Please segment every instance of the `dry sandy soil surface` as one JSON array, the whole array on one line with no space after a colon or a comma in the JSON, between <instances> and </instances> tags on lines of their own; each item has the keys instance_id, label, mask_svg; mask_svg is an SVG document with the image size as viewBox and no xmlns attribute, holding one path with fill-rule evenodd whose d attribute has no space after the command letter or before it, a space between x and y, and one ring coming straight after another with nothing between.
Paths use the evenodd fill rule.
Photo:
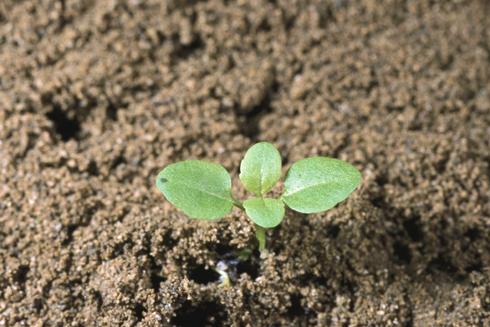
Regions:
<instances>
[{"instance_id":1,"label":"dry sandy soil surface","mask_svg":"<svg viewBox=\"0 0 490 327\"><path fill-rule=\"evenodd\" d=\"M266 0L149 0L1 0L0 9L0 326L490 326L490 5L488 1ZM154 185L156 175L166 164L193 157L221 163L236 176L240 160L249 146L259 140L268 140L280 149L286 168L300 158L322 154L349 161L363 172L362 186L347 200L327 213L312 215L289 214L281 226L269 232L269 254L260 259L256 251L247 259L237 260L237 252L256 247L253 226L239 211L217 222L193 222L166 202ZM221 287L215 268L219 262L228 263L232 287ZM234 178L234 193L243 198L245 192Z\"/></svg>"}]
</instances>

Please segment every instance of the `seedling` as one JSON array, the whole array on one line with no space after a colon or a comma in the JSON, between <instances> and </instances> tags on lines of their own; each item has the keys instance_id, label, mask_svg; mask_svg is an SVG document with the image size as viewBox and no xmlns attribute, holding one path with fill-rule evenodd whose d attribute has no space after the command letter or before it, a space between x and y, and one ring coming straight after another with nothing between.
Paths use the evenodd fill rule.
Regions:
<instances>
[{"instance_id":1,"label":"seedling","mask_svg":"<svg viewBox=\"0 0 490 327\"><path fill-rule=\"evenodd\" d=\"M159 174L156 181L157 188L163 193L167 200L191 218L206 220L215 220L229 214L234 206L244 211L255 225L260 252L266 248L266 230L278 226L284 218L286 206L295 211L306 214L326 211L345 199L354 191L361 181L361 174L355 167L341 160L325 157L313 157L300 160L291 166L284 181L284 192L279 199L266 197L267 193L276 185L281 176L281 157L277 149L270 143L261 142L252 146L246 153L241 163L239 177L246 190L255 195L241 202L231 195L231 178L225 168L218 164L199 160L188 160L168 165Z\"/></svg>"}]
</instances>

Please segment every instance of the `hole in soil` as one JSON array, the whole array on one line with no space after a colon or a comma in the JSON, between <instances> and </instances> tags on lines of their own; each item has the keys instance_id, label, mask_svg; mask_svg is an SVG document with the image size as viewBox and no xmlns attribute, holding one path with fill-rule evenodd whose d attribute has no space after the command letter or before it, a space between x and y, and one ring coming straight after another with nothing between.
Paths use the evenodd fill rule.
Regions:
<instances>
[{"instance_id":1,"label":"hole in soil","mask_svg":"<svg viewBox=\"0 0 490 327\"><path fill-rule=\"evenodd\" d=\"M112 247L111 252L109 258L112 259L113 259L125 253L127 249L131 248L133 244L132 240L127 239L117 243Z\"/></svg>"},{"instance_id":2,"label":"hole in soil","mask_svg":"<svg viewBox=\"0 0 490 327\"><path fill-rule=\"evenodd\" d=\"M205 45L202 39L198 36L196 36L194 40L189 44L179 46L174 53L174 57L184 60L188 59L192 54L201 49L204 48Z\"/></svg>"},{"instance_id":3,"label":"hole in soil","mask_svg":"<svg viewBox=\"0 0 490 327\"><path fill-rule=\"evenodd\" d=\"M165 282L166 278L161 275L162 271L162 266L156 263L155 257L151 256L150 257L150 271L151 269L150 278L150 282L155 292L157 293L159 292L161 283Z\"/></svg>"},{"instance_id":4,"label":"hole in soil","mask_svg":"<svg viewBox=\"0 0 490 327\"><path fill-rule=\"evenodd\" d=\"M469 228L465 234L465 236L466 236L472 241L474 241L480 237L480 231L476 228Z\"/></svg>"},{"instance_id":5,"label":"hole in soil","mask_svg":"<svg viewBox=\"0 0 490 327\"><path fill-rule=\"evenodd\" d=\"M134 309L134 313L136 318L138 322L142 321L144 317L144 314L146 311L145 307L141 304L140 303L136 303Z\"/></svg>"},{"instance_id":6,"label":"hole in soil","mask_svg":"<svg viewBox=\"0 0 490 327\"><path fill-rule=\"evenodd\" d=\"M220 280L220 274L217 272L211 269L206 269L204 266L200 265L190 269L189 272L188 277L192 280L200 284L206 284L216 282Z\"/></svg>"},{"instance_id":7,"label":"hole in soil","mask_svg":"<svg viewBox=\"0 0 490 327\"><path fill-rule=\"evenodd\" d=\"M27 275L29 271L29 266L27 265L20 265L17 269L13 277L16 282L20 284L24 284L25 283L27 279Z\"/></svg>"},{"instance_id":8,"label":"hole in soil","mask_svg":"<svg viewBox=\"0 0 490 327\"><path fill-rule=\"evenodd\" d=\"M47 118L51 120L54 125L56 133L59 134L62 140L65 141L76 138L81 129L79 121L75 119L70 119L62 109L55 105L52 110L46 114Z\"/></svg>"},{"instance_id":9,"label":"hole in soil","mask_svg":"<svg viewBox=\"0 0 490 327\"><path fill-rule=\"evenodd\" d=\"M163 240L162 242L166 249L171 249L177 244L177 240L172 237L172 232L171 230L167 230L163 236Z\"/></svg>"},{"instance_id":10,"label":"hole in soil","mask_svg":"<svg viewBox=\"0 0 490 327\"><path fill-rule=\"evenodd\" d=\"M110 169L112 170L116 169L119 165L123 165L127 164L127 162L126 158L122 155L119 155L113 159L111 164Z\"/></svg>"},{"instance_id":11,"label":"hole in soil","mask_svg":"<svg viewBox=\"0 0 490 327\"><path fill-rule=\"evenodd\" d=\"M259 25L257 28L258 31L262 31L267 32L271 31L272 28L270 24L267 20L263 20Z\"/></svg>"},{"instance_id":12,"label":"hole in soil","mask_svg":"<svg viewBox=\"0 0 490 327\"><path fill-rule=\"evenodd\" d=\"M334 226L330 226L327 231L327 235L332 238L336 238L338 235L340 231L340 227L337 225L332 225Z\"/></svg>"},{"instance_id":13,"label":"hole in soil","mask_svg":"<svg viewBox=\"0 0 490 327\"><path fill-rule=\"evenodd\" d=\"M241 134L253 140L255 139L260 132L260 127L259 127L261 116L255 115L248 115L244 117L246 117L240 125L240 130ZM266 109L264 109L264 112L269 111Z\"/></svg>"},{"instance_id":14,"label":"hole in soil","mask_svg":"<svg viewBox=\"0 0 490 327\"><path fill-rule=\"evenodd\" d=\"M97 176L99 175L99 171L96 162L92 160L91 159L87 167L87 172L92 176Z\"/></svg>"},{"instance_id":15,"label":"hole in soil","mask_svg":"<svg viewBox=\"0 0 490 327\"><path fill-rule=\"evenodd\" d=\"M237 266L236 267L238 276L244 273L247 274L254 280L259 276L259 264L255 259L254 260L255 256L254 254L247 260L238 262Z\"/></svg>"},{"instance_id":16,"label":"hole in soil","mask_svg":"<svg viewBox=\"0 0 490 327\"><path fill-rule=\"evenodd\" d=\"M378 208L384 208L384 207L386 203L384 197L381 195L376 195L376 196L370 199L372 205Z\"/></svg>"},{"instance_id":17,"label":"hole in soil","mask_svg":"<svg viewBox=\"0 0 490 327\"><path fill-rule=\"evenodd\" d=\"M443 160L439 160L435 165L435 167L436 171L440 174L443 174L445 171L446 170L449 158L444 158Z\"/></svg>"},{"instance_id":18,"label":"hole in soil","mask_svg":"<svg viewBox=\"0 0 490 327\"><path fill-rule=\"evenodd\" d=\"M68 246L73 240L73 234L78 227L78 225L72 224L65 226L65 231L63 234L62 240L61 244L64 246Z\"/></svg>"},{"instance_id":19,"label":"hole in soil","mask_svg":"<svg viewBox=\"0 0 490 327\"><path fill-rule=\"evenodd\" d=\"M152 272L150 276L150 280L152 287L157 293L159 292L161 283L165 282L166 279L162 276L156 273L157 272Z\"/></svg>"},{"instance_id":20,"label":"hole in soil","mask_svg":"<svg viewBox=\"0 0 490 327\"><path fill-rule=\"evenodd\" d=\"M478 262L471 264L465 268L465 270L467 273L476 272L481 272L483 269L483 265L481 261L479 262Z\"/></svg>"},{"instance_id":21,"label":"hole in soil","mask_svg":"<svg viewBox=\"0 0 490 327\"><path fill-rule=\"evenodd\" d=\"M235 256L235 249L232 247L226 244L218 243L215 247L214 252L215 252L222 258L230 258Z\"/></svg>"},{"instance_id":22,"label":"hole in soil","mask_svg":"<svg viewBox=\"0 0 490 327\"><path fill-rule=\"evenodd\" d=\"M204 302L194 307L190 301L186 301L178 311L177 309L176 316L171 320L171 325L176 326L188 327L203 326L224 326L227 318L225 307L215 302Z\"/></svg>"},{"instance_id":23,"label":"hole in soil","mask_svg":"<svg viewBox=\"0 0 490 327\"><path fill-rule=\"evenodd\" d=\"M441 255L438 256L438 257L432 260L429 264L430 267L432 267L437 270L452 274L456 273L458 271L456 267L454 265Z\"/></svg>"},{"instance_id":24,"label":"hole in soil","mask_svg":"<svg viewBox=\"0 0 490 327\"><path fill-rule=\"evenodd\" d=\"M117 114L118 110L117 106L112 102L110 100L106 108L106 117L111 120L113 121L117 121Z\"/></svg>"},{"instance_id":25,"label":"hole in soil","mask_svg":"<svg viewBox=\"0 0 490 327\"><path fill-rule=\"evenodd\" d=\"M43 308L44 304L43 303L43 299L41 298L35 298L33 301L33 302L32 306L37 313L40 313Z\"/></svg>"},{"instance_id":26,"label":"hole in soil","mask_svg":"<svg viewBox=\"0 0 490 327\"><path fill-rule=\"evenodd\" d=\"M340 279L340 286L339 290L343 291L353 296L357 291L359 287L352 281L348 279L345 277L344 277ZM352 266L349 263L348 266L351 271Z\"/></svg>"},{"instance_id":27,"label":"hole in soil","mask_svg":"<svg viewBox=\"0 0 490 327\"><path fill-rule=\"evenodd\" d=\"M255 141L260 132L260 122L264 115L271 112L272 109L270 105L273 94L277 93L279 85L275 80L267 93L263 98L260 103L244 114L239 116L241 116L239 127L241 134L251 139Z\"/></svg>"},{"instance_id":28,"label":"hole in soil","mask_svg":"<svg viewBox=\"0 0 490 327\"><path fill-rule=\"evenodd\" d=\"M408 235L414 242L418 242L422 240L423 238L423 233L422 229L420 225L419 217L415 217L410 219L403 222L404 229L406 230Z\"/></svg>"},{"instance_id":29,"label":"hole in soil","mask_svg":"<svg viewBox=\"0 0 490 327\"><path fill-rule=\"evenodd\" d=\"M300 285L305 286L311 285L320 286L326 286L327 284L327 280L322 276L317 276L311 273L306 273L298 278Z\"/></svg>"},{"instance_id":30,"label":"hole in soil","mask_svg":"<svg viewBox=\"0 0 490 327\"><path fill-rule=\"evenodd\" d=\"M400 263L405 264L409 264L411 260L411 254L410 250L408 246L402 243L397 241L394 245L394 253L395 257Z\"/></svg>"},{"instance_id":31,"label":"hole in soil","mask_svg":"<svg viewBox=\"0 0 490 327\"><path fill-rule=\"evenodd\" d=\"M293 294L292 296L291 294L291 304L289 308L288 309L288 315L292 317L304 316L305 312L305 311L301 304L301 295L297 294Z\"/></svg>"},{"instance_id":32,"label":"hole in soil","mask_svg":"<svg viewBox=\"0 0 490 327\"><path fill-rule=\"evenodd\" d=\"M103 301L102 296L100 292L95 290L91 290L89 294L90 294L92 298L96 305L98 311L102 307L103 303Z\"/></svg>"},{"instance_id":33,"label":"hole in soil","mask_svg":"<svg viewBox=\"0 0 490 327\"><path fill-rule=\"evenodd\" d=\"M381 187L382 187L388 183L388 179L386 175L385 174L381 174L377 176L376 175L375 182Z\"/></svg>"}]
</instances>

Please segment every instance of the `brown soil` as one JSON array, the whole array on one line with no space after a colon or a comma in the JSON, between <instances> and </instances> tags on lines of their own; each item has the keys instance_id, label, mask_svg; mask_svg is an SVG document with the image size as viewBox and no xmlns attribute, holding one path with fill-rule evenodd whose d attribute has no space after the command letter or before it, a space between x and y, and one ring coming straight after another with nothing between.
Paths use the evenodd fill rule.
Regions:
<instances>
[{"instance_id":1,"label":"brown soil","mask_svg":"<svg viewBox=\"0 0 490 327\"><path fill-rule=\"evenodd\" d=\"M371 0L254 1L130 0L124 1L68 0L2 0L0 10L0 326L202 326L490 326L490 7L487 1ZM290 213L281 226L269 232L269 255L260 260L255 251L248 260L237 261L237 252L255 245L252 225L240 212L214 223L191 221L167 203L153 185L157 172L168 163L190 158L204 158L224 164L235 176L245 150L257 140L269 140L279 147L287 165L309 155L329 155L349 161L363 171L363 186L348 200L327 213L307 216ZM227 262L233 282L230 288L220 287L215 266ZM245 195L235 179L235 194Z\"/></svg>"}]
</instances>

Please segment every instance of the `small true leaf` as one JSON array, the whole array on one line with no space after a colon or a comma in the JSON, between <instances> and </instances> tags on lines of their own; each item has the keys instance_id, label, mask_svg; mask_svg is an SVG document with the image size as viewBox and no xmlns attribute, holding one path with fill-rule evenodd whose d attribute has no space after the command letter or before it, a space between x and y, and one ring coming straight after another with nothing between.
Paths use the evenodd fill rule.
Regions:
<instances>
[{"instance_id":1,"label":"small true leaf","mask_svg":"<svg viewBox=\"0 0 490 327\"><path fill-rule=\"evenodd\" d=\"M269 191L277 182L280 178L281 174L281 157L277 149L272 144L265 142L260 142L251 147L246 153L240 165L240 179L247 190L256 194L257 195L262 195Z\"/></svg>"},{"instance_id":2,"label":"small true leaf","mask_svg":"<svg viewBox=\"0 0 490 327\"><path fill-rule=\"evenodd\" d=\"M162 192L169 202L181 210L187 215L192 218L210 220L220 218L232 211L233 201L231 194L231 179L229 174L221 165L204 161L194 160L189 160L169 165L162 170L159 174L156 181L157 188Z\"/></svg>"},{"instance_id":3,"label":"small true leaf","mask_svg":"<svg viewBox=\"0 0 490 327\"><path fill-rule=\"evenodd\" d=\"M283 218L285 213L285 209L284 204L281 200L269 198L251 198L244 201L243 206L245 209L246 213L254 223L264 228L271 228L275 227L280 224Z\"/></svg>"},{"instance_id":4,"label":"small true leaf","mask_svg":"<svg viewBox=\"0 0 490 327\"><path fill-rule=\"evenodd\" d=\"M314 213L324 211L333 207L338 203L346 199L351 192L358 186L361 180L361 174L355 167L341 160L324 157L313 157L301 160L293 164L288 172L284 185L285 189L283 197L283 201L293 210L303 213Z\"/></svg>"}]
</instances>

